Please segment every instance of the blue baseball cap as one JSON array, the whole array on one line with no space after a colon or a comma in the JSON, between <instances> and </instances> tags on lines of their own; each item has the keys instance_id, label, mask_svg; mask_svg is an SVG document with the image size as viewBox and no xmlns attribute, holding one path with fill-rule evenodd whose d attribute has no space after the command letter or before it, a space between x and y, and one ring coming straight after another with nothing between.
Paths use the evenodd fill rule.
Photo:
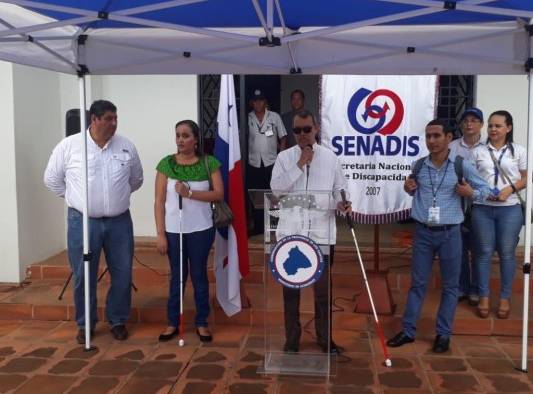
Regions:
<instances>
[{"instance_id":1,"label":"blue baseball cap","mask_svg":"<svg viewBox=\"0 0 533 394\"><path fill-rule=\"evenodd\" d=\"M460 121L463 121L465 117L469 115L473 116L477 118L482 122L484 121L483 116L483 112L479 109L475 107L472 107L465 110L462 115Z\"/></svg>"}]
</instances>

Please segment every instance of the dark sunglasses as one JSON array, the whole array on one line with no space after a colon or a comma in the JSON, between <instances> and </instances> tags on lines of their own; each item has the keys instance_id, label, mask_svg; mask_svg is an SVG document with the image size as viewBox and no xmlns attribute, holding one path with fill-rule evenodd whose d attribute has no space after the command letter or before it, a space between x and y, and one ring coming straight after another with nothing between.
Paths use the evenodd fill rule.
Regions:
<instances>
[{"instance_id":1,"label":"dark sunglasses","mask_svg":"<svg viewBox=\"0 0 533 394\"><path fill-rule=\"evenodd\" d=\"M293 130L294 134L298 135L303 132L303 133L308 134L312 131L312 126L306 126L302 127L294 127Z\"/></svg>"}]
</instances>

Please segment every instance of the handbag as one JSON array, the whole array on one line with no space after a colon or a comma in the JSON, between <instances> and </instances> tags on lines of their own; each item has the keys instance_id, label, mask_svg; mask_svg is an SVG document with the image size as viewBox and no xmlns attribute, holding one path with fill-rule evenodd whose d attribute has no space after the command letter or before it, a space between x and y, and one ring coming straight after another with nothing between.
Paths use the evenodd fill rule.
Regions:
<instances>
[{"instance_id":1,"label":"handbag","mask_svg":"<svg viewBox=\"0 0 533 394\"><path fill-rule=\"evenodd\" d=\"M230 208L226 202L224 200L220 201L216 201L210 202L210 206L212 211L213 224L215 228L225 227L229 226L232 222L233 218L233 214ZM204 156L204 161L207 173L208 173L209 189L213 190L212 178L208 163L208 156Z\"/></svg>"},{"instance_id":2,"label":"handbag","mask_svg":"<svg viewBox=\"0 0 533 394\"><path fill-rule=\"evenodd\" d=\"M530 222L533 223L533 212L526 216L526 204L522 197L519 193L515 186L510 179L505 171L502 169L493 152L490 148L489 150L490 154L494 164L502 176L504 183L508 182L511 187L513 191L517 196L519 200L521 207L525 224L526 217L529 216L530 218Z\"/></svg>"}]
</instances>

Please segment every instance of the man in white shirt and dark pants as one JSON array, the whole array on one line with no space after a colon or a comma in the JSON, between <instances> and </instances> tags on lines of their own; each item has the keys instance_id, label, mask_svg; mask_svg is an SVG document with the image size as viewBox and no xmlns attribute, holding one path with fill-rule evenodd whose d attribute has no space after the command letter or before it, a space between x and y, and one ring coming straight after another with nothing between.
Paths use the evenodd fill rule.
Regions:
<instances>
[{"instance_id":1,"label":"man in white shirt and dark pants","mask_svg":"<svg viewBox=\"0 0 533 394\"><path fill-rule=\"evenodd\" d=\"M127 138L115 134L117 126L117 109L110 101L98 100L93 103L90 109L90 118L91 122L87 135L87 158L89 209L89 250L92 254L89 267L90 295L90 328L92 337L97 320L97 302L96 298L98 267L101 252L103 248L111 280L111 285L107 295L105 313L113 335L118 340L125 340L128 336L125 324L130 315L132 274L133 245L133 227L129 209L131 193L140 188L143 182L143 169L135 147ZM79 330L76 338L79 344L85 343L85 334L83 240L82 214L84 197L83 188L82 160L83 140L84 133L78 133L62 140L55 148L49 160L44 176L45 185L55 194L65 199L68 206L68 255L74 278L74 296L76 319Z\"/></svg>"},{"instance_id":2,"label":"man in white shirt and dark pants","mask_svg":"<svg viewBox=\"0 0 533 394\"><path fill-rule=\"evenodd\" d=\"M273 192L322 191L334 192L331 198L335 201L337 210L343 213L351 212L350 202L344 203L340 200L340 190L346 190L347 183L337 156L330 150L316 143L318 128L313 114L305 109L294 114L293 129L297 145L282 152L277 157L272 174L270 185ZM338 348L332 340L329 332L331 316L331 296L327 291L332 287L328 284L329 268L333 263L333 247L336 241L335 216L332 209L325 217L325 226L329 226L329 237L323 240L319 233L315 234L311 233L309 237L319 244L326 242L330 244L330 250L326 267L320 278L314 285L315 313L315 329L317 337L317 343L325 353L328 349L332 353L338 353ZM285 352L298 352L301 333L301 326L299 318L300 290L283 287L285 329L286 333Z\"/></svg>"},{"instance_id":3,"label":"man in white shirt and dark pants","mask_svg":"<svg viewBox=\"0 0 533 394\"><path fill-rule=\"evenodd\" d=\"M276 113L267 109L267 102L263 92L257 89L253 92L252 99L253 110L248 114L248 146L247 189L269 189L269 182L271 178L273 166L277 156L278 150L284 150L286 146L286 131L280 116ZM254 209L254 234L259 234L263 233L264 221L264 215L263 210Z\"/></svg>"},{"instance_id":4,"label":"man in white shirt and dark pants","mask_svg":"<svg viewBox=\"0 0 533 394\"><path fill-rule=\"evenodd\" d=\"M471 208L472 202L467 198L464 203L468 204L465 215L465 219L461 226L462 242L463 247L460 279L459 288L459 301L468 298L469 305L476 306L479 301L478 276L478 270L474 259L473 242L471 220ZM481 145L485 145L481 138L481 130L483 126L483 114L480 109L473 107L465 110L462 115L460 121L460 126L462 133L462 137L453 141L449 144L450 154L450 158L454 159L458 155L469 161L475 166L477 165L473 160L473 152L475 148Z\"/></svg>"}]
</instances>

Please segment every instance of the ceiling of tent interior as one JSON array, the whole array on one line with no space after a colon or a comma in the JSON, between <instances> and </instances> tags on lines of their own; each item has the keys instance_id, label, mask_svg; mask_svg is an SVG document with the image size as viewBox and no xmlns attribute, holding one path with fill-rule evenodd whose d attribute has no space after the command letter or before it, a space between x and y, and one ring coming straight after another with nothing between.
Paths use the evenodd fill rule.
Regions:
<instances>
[{"instance_id":1,"label":"ceiling of tent interior","mask_svg":"<svg viewBox=\"0 0 533 394\"><path fill-rule=\"evenodd\" d=\"M206 0L35 0L0 0L0 59L68 73L76 73L81 67L93 74L196 74L204 73L269 74L305 73L370 74L517 74L526 72L524 65L529 57L529 33L525 30L533 16L533 0L471 0L449 1L425 0Z\"/></svg>"}]
</instances>

